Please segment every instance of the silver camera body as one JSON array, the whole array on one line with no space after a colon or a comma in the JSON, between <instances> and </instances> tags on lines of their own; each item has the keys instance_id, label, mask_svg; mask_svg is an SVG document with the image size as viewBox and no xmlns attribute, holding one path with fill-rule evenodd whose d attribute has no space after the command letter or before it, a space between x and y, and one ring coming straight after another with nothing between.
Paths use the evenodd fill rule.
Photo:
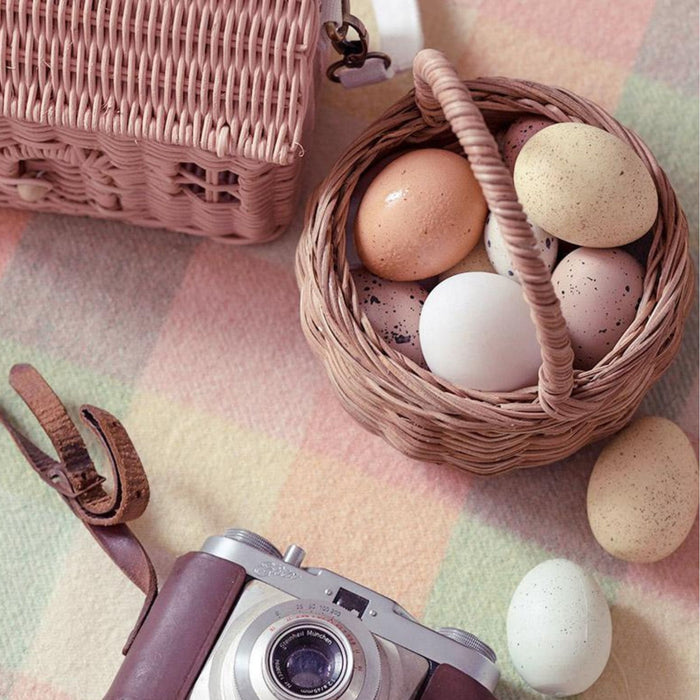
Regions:
<instances>
[{"instance_id":1,"label":"silver camera body","mask_svg":"<svg viewBox=\"0 0 700 700\"><path fill-rule=\"evenodd\" d=\"M229 530L225 536L209 537L201 550L244 567L248 580L190 692L189 700L297 700L310 697L319 700L412 700L421 697L421 691L433 668L447 663L470 677L492 692L499 678L494 652L474 635L450 627L436 631L421 625L394 601L331 571L301 566L305 551L292 544L283 555L265 539L245 530Z\"/></svg>"}]
</instances>

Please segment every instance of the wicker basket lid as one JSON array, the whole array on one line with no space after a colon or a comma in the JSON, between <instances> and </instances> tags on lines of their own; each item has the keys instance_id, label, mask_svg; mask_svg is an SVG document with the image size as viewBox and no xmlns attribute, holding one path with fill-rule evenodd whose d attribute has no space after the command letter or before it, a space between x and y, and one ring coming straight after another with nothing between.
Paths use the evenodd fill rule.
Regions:
<instances>
[{"instance_id":1,"label":"wicker basket lid","mask_svg":"<svg viewBox=\"0 0 700 700\"><path fill-rule=\"evenodd\" d=\"M207 150L220 157L235 156L281 165L291 163L301 152L302 127L313 95L314 63L319 32L319 10L312 0L273 2L264 0L30 0L8 3L0 16L0 53L7 59L0 63L0 85L3 116L48 126L63 127Z\"/></svg>"}]
</instances>

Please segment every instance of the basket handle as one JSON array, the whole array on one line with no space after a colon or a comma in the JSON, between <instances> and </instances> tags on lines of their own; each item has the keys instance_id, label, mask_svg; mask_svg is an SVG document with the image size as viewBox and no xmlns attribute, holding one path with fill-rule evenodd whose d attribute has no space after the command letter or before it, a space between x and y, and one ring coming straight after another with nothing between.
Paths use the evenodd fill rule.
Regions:
<instances>
[{"instance_id":1,"label":"basket handle","mask_svg":"<svg viewBox=\"0 0 700 700\"><path fill-rule=\"evenodd\" d=\"M546 413L561 416L561 407L571 395L574 381L573 368L573 352L564 319L552 285L549 271L537 251L533 233L518 200L511 175L501 158L497 145L467 87L443 53L432 49L424 49L416 55L413 66L416 103L425 121L432 126L441 125L447 120L468 158L473 172L480 185L489 208L499 225L514 265L519 273L524 296L530 307L541 349L542 363L539 372L538 393L540 404Z\"/></svg>"}]
</instances>

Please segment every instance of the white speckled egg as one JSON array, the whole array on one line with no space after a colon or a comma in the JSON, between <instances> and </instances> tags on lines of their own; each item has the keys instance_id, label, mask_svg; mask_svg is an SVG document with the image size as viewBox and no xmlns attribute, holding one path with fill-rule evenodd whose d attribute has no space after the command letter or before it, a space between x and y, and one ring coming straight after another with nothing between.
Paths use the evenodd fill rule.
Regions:
<instances>
[{"instance_id":1,"label":"white speckled egg","mask_svg":"<svg viewBox=\"0 0 700 700\"><path fill-rule=\"evenodd\" d=\"M484 232L484 242L487 255L493 267L498 274L508 277L520 283L520 276L513 263L499 224L495 216L489 213ZM558 247L558 240L536 225L531 224L539 254L551 272L556 262Z\"/></svg>"},{"instance_id":2,"label":"white speckled egg","mask_svg":"<svg viewBox=\"0 0 700 700\"><path fill-rule=\"evenodd\" d=\"M682 429L669 420L661 417L644 417L635 421L612 439L600 454L590 477L587 496L588 519L595 538L603 548L613 556L627 561L645 563L655 562L673 553L686 538L695 520L698 509L698 463L692 445Z\"/></svg>"},{"instance_id":3,"label":"white speckled egg","mask_svg":"<svg viewBox=\"0 0 700 700\"><path fill-rule=\"evenodd\" d=\"M515 391L536 383L541 360L541 354L529 308L523 296L520 285L497 274L482 272L467 272L452 276L439 283L427 296L420 318L420 331L421 345L427 365L433 373L463 388L499 392Z\"/></svg>"},{"instance_id":4,"label":"white speckled egg","mask_svg":"<svg viewBox=\"0 0 700 700\"><path fill-rule=\"evenodd\" d=\"M380 278L364 269L352 270L353 277L362 309L376 332L393 348L420 365L425 366L419 338L419 322L421 310L428 293L419 284L412 282L394 282Z\"/></svg>"},{"instance_id":5,"label":"white speckled egg","mask_svg":"<svg viewBox=\"0 0 700 700\"><path fill-rule=\"evenodd\" d=\"M532 688L543 694L563 697L583 692L600 677L608 661L612 643L612 626L609 608L604 595L592 577L576 564L566 559L553 559L541 563L526 574L517 587L512 597L507 616L507 640L510 657L517 671Z\"/></svg>"},{"instance_id":6,"label":"white speckled egg","mask_svg":"<svg viewBox=\"0 0 700 700\"><path fill-rule=\"evenodd\" d=\"M575 356L575 366L580 369L590 369L610 352L634 319L643 290L644 269L629 253L619 249L603 249L577 248L561 260L552 274L552 281L568 330Z\"/></svg>"},{"instance_id":7,"label":"white speckled egg","mask_svg":"<svg viewBox=\"0 0 700 700\"><path fill-rule=\"evenodd\" d=\"M559 123L541 130L525 143L516 160L513 177L518 197L529 219L554 236L581 246L606 248L624 245L644 235L654 223L658 208L658 198L653 179L643 162L631 147L616 136L596 127L577 123Z\"/></svg>"}]
</instances>

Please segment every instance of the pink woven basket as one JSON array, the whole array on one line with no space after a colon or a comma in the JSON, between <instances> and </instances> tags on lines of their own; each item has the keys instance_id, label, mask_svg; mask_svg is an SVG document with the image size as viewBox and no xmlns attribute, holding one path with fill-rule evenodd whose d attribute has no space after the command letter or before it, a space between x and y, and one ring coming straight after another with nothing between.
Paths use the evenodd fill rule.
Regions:
<instances>
[{"instance_id":1,"label":"pink woven basket","mask_svg":"<svg viewBox=\"0 0 700 700\"><path fill-rule=\"evenodd\" d=\"M259 243L278 236L292 218L298 189L303 136L312 118L320 25L319 5L313 0L274 2L258 0L6 0L0 14L0 205L95 216L214 237L233 243Z\"/></svg>"},{"instance_id":2,"label":"pink woven basket","mask_svg":"<svg viewBox=\"0 0 700 700\"><path fill-rule=\"evenodd\" d=\"M309 202L306 225L297 250L296 271L301 293L301 324L312 349L319 355L343 405L359 422L409 456L428 461L451 464L479 474L493 474L515 468L543 465L567 457L588 443L619 431L631 418L647 391L666 369L677 352L692 298L693 272L687 244L688 224L665 174L642 141L599 107L565 90L529 82L498 78L462 82L443 54L430 50L419 53L414 64L415 92L407 95L365 131L340 159ZM361 309L346 257L346 236L350 210L362 177L377 162L401 149L426 146L461 147L466 153L492 213L498 221L523 283L523 290L537 328L543 358L538 385L507 393L469 391L450 385L389 347L375 332ZM532 234L516 195L510 174L502 161L492 133L527 112L559 121L580 121L603 128L631 145L649 169L659 194L659 212L646 265L643 295L634 321L610 353L591 370L573 370L573 351L549 274L533 245Z\"/></svg>"}]
</instances>

